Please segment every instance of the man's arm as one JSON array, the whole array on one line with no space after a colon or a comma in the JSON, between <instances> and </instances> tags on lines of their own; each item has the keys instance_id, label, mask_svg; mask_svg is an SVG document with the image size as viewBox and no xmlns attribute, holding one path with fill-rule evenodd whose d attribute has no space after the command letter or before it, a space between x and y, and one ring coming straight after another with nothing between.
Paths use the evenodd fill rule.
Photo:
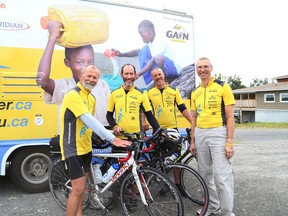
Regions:
<instances>
[{"instance_id":1,"label":"man's arm","mask_svg":"<svg viewBox=\"0 0 288 216\"><path fill-rule=\"evenodd\" d=\"M117 125L115 120L113 116L113 112L111 112L107 111L106 117L109 124L112 128L116 126Z\"/></svg>"},{"instance_id":2,"label":"man's arm","mask_svg":"<svg viewBox=\"0 0 288 216\"><path fill-rule=\"evenodd\" d=\"M191 115L187 108L185 104L183 103L184 104L180 104L178 107L178 109L190 124L191 124L191 119L192 121Z\"/></svg>"},{"instance_id":3,"label":"man's arm","mask_svg":"<svg viewBox=\"0 0 288 216\"><path fill-rule=\"evenodd\" d=\"M146 119L145 115L141 110L141 119L143 130L145 131L149 130L150 126L147 122Z\"/></svg>"},{"instance_id":4,"label":"man's arm","mask_svg":"<svg viewBox=\"0 0 288 216\"><path fill-rule=\"evenodd\" d=\"M61 23L60 23L56 21L51 21L48 23L49 37L49 38L44 52L39 64L37 76L39 77L37 80L37 84L41 86L42 89L51 95L53 95L55 84L54 80L50 78L51 66L53 53L57 38L60 36L60 31Z\"/></svg>"},{"instance_id":5,"label":"man's arm","mask_svg":"<svg viewBox=\"0 0 288 216\"><path fill-rule=\"evenodd\" d=\"M80 118L85 124L87 126L91 129L103 140L109 141L110 142L114 145L118 147L126 147L127 145L131 145L131 142L119 139L120 138L115 137L112 133L105 129L105 127L97 120L93 117L91 113L86 113L82 115L81 114Z\"/></svg>"},{"instance_id":6,"label":"man's arm","mask_svg":"<svg viewBox=\"0 0 288 216\"><path fill-rule=\"evenodd\" d=\"M103 140L105 140L111 142L113 141L115 137L111 132L107 131L105 127L97 120L93 117L91 113L85 113L79 117L85 124L87 126L91 129Z\"/></svg>"},{"instance_id":7,"label":"man's arm","mask_svg":"<svg viewBox=\"0 0 288 216\"><path fill-rule=\"evenodd\" d=\"M191 135L190 148L190 152L194 155L196 152L195 139L194 135L195 133L196 122L197 118L197 114L196 110L192 110L191 123Z\"/></svg>"},{"instance_id":8,"label":"man's arm","mask_svg":"<svg viewBox=\"0 0 288 216\"><path fill-rule=\"evenodd\" d=\"M144 112L145 115L149 123L152 127L153 129L153 134L159 127L160 129L160 126L153 114L152 111L151 111Z\"/></svg>"},{"instance_id":9,"label":"man's arm","mask_svg":"<svg viewBox=\"0 0 288 216\"><path fill-rule=\"evenodd\" d=\"M113 129L113 133L116 135L121 135L122 131L123 132L121 127L118 125L117 124L113 116L113 112L111 112L107 111L106 117L109 124L112 128Z\"/></svg>"},{"instance_id":10,"label":"man's arm","mask_svg":"<svg viewBox=\"0 0 288 216\"><path fill-rule=\"evenodd\" d=\"M233 144L234 134L234 130L235 126L234 117L233 113L234 105L228 105L226 106L225 107L225 111L227 127L227 137L225 149L225 155L227 159L230 159L234 154Z\"/></svg>"},{"instance_id":11,"label":"man's arm","mask_svg":"<svg viewBox=\"0 0 288 216\"><path fill-rule=\"evenodd\" d=\"M188 109L184 109L186 110L182 111L182 114L191 125L192 118L190 112L189 113Z\"/></svg>"}]
</instances>

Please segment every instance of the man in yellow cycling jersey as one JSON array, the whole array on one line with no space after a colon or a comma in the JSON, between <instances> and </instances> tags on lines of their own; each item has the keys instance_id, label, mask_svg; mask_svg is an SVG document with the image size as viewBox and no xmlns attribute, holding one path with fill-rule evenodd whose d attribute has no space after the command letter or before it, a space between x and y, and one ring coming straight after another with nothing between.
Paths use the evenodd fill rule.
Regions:
<instances>
[{"instance_id":1,"label":"man in yellow cycling jersey","mask_svg":"<svg viewBox=\"0 0 288 216\"><path fill-rule=\"evenodd\" d=\"M107 116L107 120L112 128L114 133L116 136L124 138L124 135L121 136L122 132L133 134L134 133L144 133L141 120L141 110L143 111L148 121L152 127L154 131L160 127L157 121L154 117L152 113L152 109L147 96L147 93L142 91L135 86L134 82L136 78L136 70L134 66L130 64L125 64L121 69L121 76L124 82L122 86L112 92L108 100ZM115 111L115 119L113 117Z\"/></svg>"},{"instance_id":2,"label":"man in yellow cycling jersey","mask_svg":"<svg viewBox=\"0 0 288 216\"><path fill-rule=\"evenodd\" d=\"M191 117L190 113L186 107L181 95L178 89L170 87L168 83L164 81L165 77L163 70L161 68L157 68L152 71L152 78L154 82L155 87L148 90L147 94L150 101L153 109L154 115L159 124L163 128L173 128L177 129L177 120L175 106L176 105L178 109L187 120L189 122L191 122Z\"/></svg>"},{"instance_id":3,"label":"man in yellow cycling jersey","mask_svg":"<svg viewBox=\"0 0 288 216\"><path fill-rule=\"evenodd\" d=\"M82 212L83 200L86 187L86 183L90 166L92 155L92 144L91 140L92 132L93 131L103 140L109 141L114 145L120 147L125 147L131 143L115 137L112 133L107 131L104 127L94 116L96 102L95 98L91 93L92 88L96 85L99 77L99 71L94 65L90 65L83 68L80 76L80 80L73 89L67 92L63 100L63 101L60 113L61 128L60 133L60 147L63 160L66 160L73 190L72 191L68 199L66 213L68 215L83 215Z\"/></svg>"},{"instance_id":4,"label":"man in yellow cycling jersey","mask_svg":"<svg viewBox=\"0 0 288 216\"><path fill-rule=\"evenodd\" d=\"M209 191L209 208L205 215L216 215L220 214L224 216L234 216L233 210L234 190L234 182L231 159L234 154L233 146L234 128L234 121L233 110L235 103L234 97L230 86L222 81L216 80L211 74L213 67L209 59L205 57L202 57L196 63L196 71L201 80L200 85L192 92L191 97L192 120L191 125L191 139L190 150L193 155L197 149L198 159L198 170L204 179ZM216 189L215 182L218 182L218 192Z\"/></svg>"},{"instance_id":5,"label":"man in yellow cycling jersey","mask_svg":"<svg viewBox=\"0 0 288 216\"><path fill-rule=\"evenodd\" d=\"M166 129L171 128L178 130L177 125L177 119L175 107L176 105L178 109L187 120L190 124L191 120L191 115L186 107L181 95L178 89L175 89L169 86L169 85L165 80L165 74L161 68L155 68L152 72L152 78L156 86L148 90L147 94L150 101L153 109L154 115L160 126L161 127ZM174 169L175 184L179 190L182 195L185 196L184 190L181 186L179 177L180 175L180 169Z\"/></svg>"}]
</instances>

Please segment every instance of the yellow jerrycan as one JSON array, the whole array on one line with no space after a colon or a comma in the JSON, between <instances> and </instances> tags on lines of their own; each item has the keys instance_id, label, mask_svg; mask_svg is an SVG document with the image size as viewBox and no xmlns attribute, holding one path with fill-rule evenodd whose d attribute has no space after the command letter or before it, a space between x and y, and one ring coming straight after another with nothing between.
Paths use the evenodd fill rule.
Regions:
<instances>
[{"instance_id":1,"label":"yellow jerrycan","mask_svg":"<svg viewBox=\"0 0 288 216\"><path fill-rule=\"evenodd\" d=\"M87 6L79 5L52 5L48 7L48 16L41 17L40 23L43 29L47 29L48 22L52 19L61 23L63 27L61 37L57 39L56 43L61 46L69 48L73 48L82 46L87 45L97 44L105 42L108 38L109 34L109 19L107 14L103 11L96 8Z\"/></svg>"}]
</instances>

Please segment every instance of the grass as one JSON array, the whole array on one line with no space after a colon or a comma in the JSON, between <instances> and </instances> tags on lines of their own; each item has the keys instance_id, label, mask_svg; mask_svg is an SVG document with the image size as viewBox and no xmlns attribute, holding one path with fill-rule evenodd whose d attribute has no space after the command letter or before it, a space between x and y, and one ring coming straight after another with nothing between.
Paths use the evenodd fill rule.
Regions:
<instances>
[{"instance_id":1,"label":"grass","mask_svg":"<svg viewBox=\"0 0 288 216\"><path fill-rule=\"evenodd\" d=\"M279 123L257 122L249 122L247 123L239 124L235 123L235 128L288 128L288 122L283 123Z\"/></svg>"}]
</instances>

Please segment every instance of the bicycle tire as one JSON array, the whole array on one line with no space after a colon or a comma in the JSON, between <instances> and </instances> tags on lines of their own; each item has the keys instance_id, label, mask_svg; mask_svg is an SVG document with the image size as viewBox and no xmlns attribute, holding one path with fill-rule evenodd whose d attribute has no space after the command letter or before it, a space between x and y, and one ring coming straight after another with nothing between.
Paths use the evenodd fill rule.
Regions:
<instances>
[{"instance_id":1,"label":"bicycle tire","mask_svg":"<svg viewBox=\"0 0 288 216\"><path fill-rule=\"evenodd\" d=\"M198 164L197 157L194 157L196 156L190 154L187 159L184 160L183 164L187 165L197 171L198 171Z\"/></svg>"},{"instance_id":2,"label":"bicycle tire","mask_svg":"<svg viewBox=\"0 0 288 216\"><path fill-rule=\"evenodd\" d=\"M180 170L180 184L183 189L185 193L185 197L186 197L194 203L192 205L190 201L188 205L184 204L185 210L185 212L189 212L191 216L192 215L195 214L199 209L203 209L201 211L201 215L205 215L206 210L207 212L209 201L209 195L207 186L202 178L199 173L192 168L188 166L181 163L169 163L165 165L170 169L175 168L181 169ZM173 171L166 174L169 178L174 179Z\"/></svg>"},{"instance_id":3,"label":"bicycle tire","mask_svg":"<svg viewBox=\"0 0 288 216\"><path fill-rule=\"evenodd\" d=\"M58 205L64 210L66 210L66 204L72 189L68 171L65 166L65 162L60 158L62 157L57 157L52 163L52 164L49 170L49 188L52 195L52 196ZM90 203L89 200L89 194L85 192L85 195L83 203L83 211L87 209Z\"/></svg>"},{"instance_id":4,"label":"bicycle tire","mask_svg":"<svg viewBox=\"0 0 288 216\"><path fill-rule=\"evenodd\" d=\"M157 170L153 168L147 167L139 167L137 170L139 179L143 177L151 195L152 199L148 199L149 195L146 189L143 188L143 184L141 184L146 197L147 206L143 204L132 172L127 175L121 184L120 195L121 206L124 214L127 215L135 215L139 216L146 215L175 215L182 216L184 215L183 206L183 202L179 193L176 187L164 174ZM133 200L138 202L136 208L132 204Z\"/></svg>"}]
</instances>

